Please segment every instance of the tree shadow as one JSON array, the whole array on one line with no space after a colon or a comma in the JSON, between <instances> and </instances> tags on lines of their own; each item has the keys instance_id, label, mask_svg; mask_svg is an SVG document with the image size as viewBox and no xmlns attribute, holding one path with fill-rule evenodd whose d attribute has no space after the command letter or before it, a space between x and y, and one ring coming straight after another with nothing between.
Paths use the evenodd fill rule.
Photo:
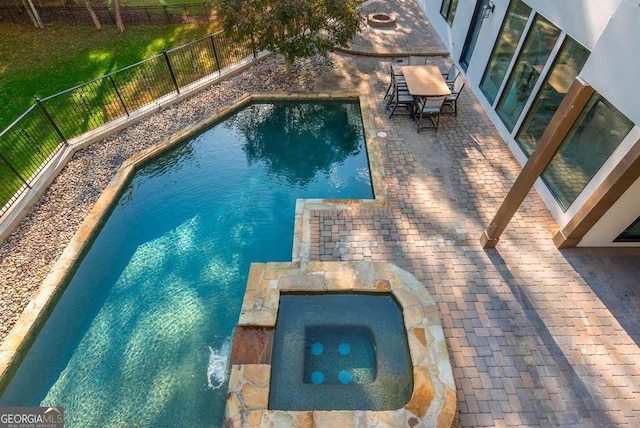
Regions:
<instances>
[{"instance_id":1,"label":"tree shadow","mask_svg":"<svg viewBox=\"0 0 640 428\"><path fill-rule=\"evenodd\" d=\"M600 406L598 404L599 398L592 394L590 386L585 383L574 366L567 358L540 315L536 306L530 299L525 289L519 285L516 278L519 274L514 274L508 264L497 249L490 249L485 252L490 261L500 275L504 283L509 289L516 300L520 305L528 323L528 327L534 329L537 336L542 343L553 360L561 377L576 396L574 402L581 417L595 420L604 423L610 424L614 422L608 419L606 413L597 410ZM540 372L540 365L528 365L528 371L532 378L535 386L544 387L543 379L547 374ZM596 410L596 414L592 410Z\"/></svg>"},{"instance_id":2,"label":"tree shadow","mask_svg":"<svg viewBox=\"0 0 640 428\"><path fill-rule=\"evenodd\" d=\"M561 250L562 255L575 271L598 297L602 303L637 345L640 346L640 288L639 284L640 272L640 249L636 248L575 248L571 249Z\"/></svg>"},{"instance_id":3,"label":"tree shadow","mask_svg":"<svg viewBox=\"0 0 640 428\"><path fill-rule=\"evenodd\" d=\"M225 126L238 132L243 136L243 146L249 165L259 162L264 163L269 174L276 176L295 186L305 187L314 180L319 173L330 174L336 163L342 163L349 157L359 153L362 135L359 112L355 104L327 104L257 104L249 107L249 114L237 115L229 119ZM327 127L327 123L334 124Z\"/></svg>"}]
</instances>

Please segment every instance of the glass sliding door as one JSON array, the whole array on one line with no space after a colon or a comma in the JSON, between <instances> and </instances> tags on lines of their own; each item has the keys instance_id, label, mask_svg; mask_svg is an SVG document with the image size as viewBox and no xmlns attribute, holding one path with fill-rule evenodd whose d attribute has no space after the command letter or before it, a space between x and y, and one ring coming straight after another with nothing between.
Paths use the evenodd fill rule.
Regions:
<instances>
[{"instance_id":1,"label":"glass sliding door","mask_svg":"<svg viewBox=\"0 0 640 428\"><path fill-rule=\"evenodd\" d=\"M473 53L483 21L482 14L483 9L482 6L484 0L477 0L473 16L460 58L460 66L466 71L470 62L471 57Z\"/></svg>"},{"instance_id":2,"label":"glass sliding door","mask_svg":"<svg viewBox=\"0 0 640 428\"><path fill-rule=\"evenodd\" d=\"M633 123L610 103L597 93L594 93L542 175L544 181L565 212L633 127Z\"/></svg>"},{"instance_id":3,"label":"glass sliding door","mask_svg":"<svg viewBox=\"0 0 640 428\"><path fill-rule=\"evenodd\" d=\"M569 88L585 64L590 52L572 38L567 36L554 64L550 70L545 81L516 136L516 141L528 157L533 153L534 149Z\"/></svg>"},{"instance_id":4,"label":"glass sliding door","mask_svg":"<svg viewBox=\"0 0 640 428\"><path fill-rule=\"evenodd\" d=\"M504 89L496 110L499 116L508 129L512 131L529 98L538 79L560 35L560 29L540 15L536 15Z\"/></svg>"},{"instance_id":5,"label":"glass sliding door","mask_svg":"<svg viewBox=\"0 0 640 428\"><path fill-rule=\"evenodd\" d=\"M510 64L528 20L531 13L531 8L520 0L516 0L511 2L506 14L500 33L496 41L487 66L480 84L480 88L492 105L497 96L500 87Z\"/></svg>"}]
</instances>

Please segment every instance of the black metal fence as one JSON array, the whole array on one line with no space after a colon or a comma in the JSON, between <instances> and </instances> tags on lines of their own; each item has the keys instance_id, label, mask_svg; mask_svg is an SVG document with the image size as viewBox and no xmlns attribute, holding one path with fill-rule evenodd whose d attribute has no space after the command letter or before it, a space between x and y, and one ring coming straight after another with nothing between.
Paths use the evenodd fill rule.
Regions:
<instances>
[{"instance_id":1,"label":"black metal fence","mask_svg":"<svg viewBox=\"0 0 640 428\"><path fill-rule=\"evenodd\" d=\"M36 102L14 122L0 134L0 216L4 214L23 192L30 188L33 180L51 158L66 145L69 140L118 118L123 117L165 95L175 92L180 93L181 88L209 75L217 72L247 57L256 56L255 45L250 38L239 42L237 36L224 31L206 37L167 51L148 59L78 86L40 100L36 98Z\"/></svg>"},{"instance_id":2,"label":"black metal fence","mask_svg":"<svg viewBox=\"0 0 640 428\"><path fill-rule=\"evenodd\" d=\"M131 7L127 6L121 6L121 15L125 25L183 23L191 23L209 21L212 10L212 4L206 3ZM56 22L74 24L93 25L92 19L87 8L80 6L36 6L42 22L46 25ZM24 7L16 6L0 5L0 23L18 23L31 24L31 20ZM92 6L95 14L102 25L116 25L115 14L112 7L104 6Z\"/></svg>"}]
</instances>

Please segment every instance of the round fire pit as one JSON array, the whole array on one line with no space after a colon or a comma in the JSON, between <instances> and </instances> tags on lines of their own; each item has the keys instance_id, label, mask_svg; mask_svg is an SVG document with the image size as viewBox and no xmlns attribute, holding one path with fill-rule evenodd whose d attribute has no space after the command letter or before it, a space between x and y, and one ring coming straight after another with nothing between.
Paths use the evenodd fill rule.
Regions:
<instances>
[{"instance_id":1,"label":"round fire pit","mask_svg":"<svg viewBox=\"0 0 640 428\"><path fill-rule=\"evenodd\" d=\"M367 15L367 21L369 26L375 28L389 28L394 26L396 22L396 18L393 14L387 13L375 13Z\"/></svg>"}]
</instances>

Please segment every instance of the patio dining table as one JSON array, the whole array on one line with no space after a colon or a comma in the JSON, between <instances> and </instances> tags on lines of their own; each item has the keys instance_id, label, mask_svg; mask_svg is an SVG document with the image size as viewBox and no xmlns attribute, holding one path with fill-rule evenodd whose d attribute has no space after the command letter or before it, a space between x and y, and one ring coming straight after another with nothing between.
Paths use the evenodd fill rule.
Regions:
<instances>
[{"instance_id":1,"label":"patio dining table","mask_svg":"<svg viewBox=\"0 0 640 428\"><path fill-rule=\"evenodd\" d=\"M451 92L446 82L441 73L440 69L436 66L408 66L402 66L403 73L409 93L414 97L437 96L449 96Z\"/></svg>"}]
</instances>

